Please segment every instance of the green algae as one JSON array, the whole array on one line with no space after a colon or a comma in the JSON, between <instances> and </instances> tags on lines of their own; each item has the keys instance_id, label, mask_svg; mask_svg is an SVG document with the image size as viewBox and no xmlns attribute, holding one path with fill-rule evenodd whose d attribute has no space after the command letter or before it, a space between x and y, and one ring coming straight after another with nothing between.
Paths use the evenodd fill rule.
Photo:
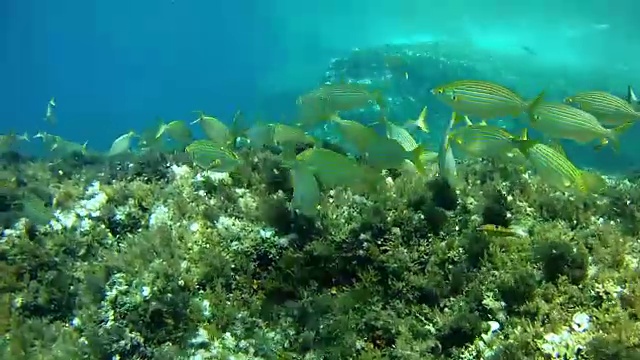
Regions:
<instances>
[{"instance_id":1,"label":"green algae","mask_svg":"<svg viewBox=\"0 0 640 360\"><path fill-rule=\"evenodd\" d=\"M605 194L578 200L549 188L534 177L526 177L516 168L484 161L466 161L459 170L469 186L456 191L436 179L403 175L373 193L355 193L346 188L324 189L317 217L291 212L292 191L286 166L270 153L241 153L244 162L236 172L225 176L193 168L179 156L166 156L117 167L114 163L72 164L63 173L35 162L8 166L8 171L26 176L28 185L3 190L12 203L33 195L42 200L57 226L26 216L14 205L2 208L15 221L5 228L0 249L0 265L3 275L0 285L0 357L16 359L187 358L195 356L277 359L313 358L408 359L516 359L544 357L545 335L566 331L582 346L580 359L636 359L640 345L640 289L637 272L640 250L634 231L640 188L635 182L616 180ZM514 238L493 238L474 230L484 223L523 226L529 236ZM575 313L586 313L592 321L582 333L572 329ZM101 193L107 198L93 214L78 213L80 205L87 207ZM59 214L77 213L78 221L69 226ZM497 332L488 332L492 321L501 325Z\"/></svg>"}]
</instances>

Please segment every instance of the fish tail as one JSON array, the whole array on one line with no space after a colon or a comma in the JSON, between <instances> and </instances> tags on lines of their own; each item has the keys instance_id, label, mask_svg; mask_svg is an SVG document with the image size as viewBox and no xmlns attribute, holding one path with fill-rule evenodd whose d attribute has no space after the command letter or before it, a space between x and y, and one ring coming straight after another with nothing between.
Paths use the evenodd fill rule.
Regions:
<instances>
[{"instance_id":1,"label":"fish tail","mask_svg":"<svg viewBox=\"0 0 640 360\"><path fill-rule=\"evenodd\" d=\"M530 114L544 101L545 91L541 91L535 98L527 103L526 104L526 111Z\"/></svg>"},{"instance_id":2,"label":"fish tail","mask_svg":"<svg viewBox=\"0 0 640 360\"><path fill-rule=\"evenodd\" d=\"M528 138L528 128L526 127L524 128L523 129L521 135L519 139L520 140L527 140Z\"/></svg>"},{"instance_id":3,"label":"fish tail","mask_svg":"<svg viewBox=\"0 0 640 360\"><path fill-rule=\"evenodd\" d=\"M605 180L601 175L594 172L587 171L583 170L578 178L578 188L581 192L585 193L587 192L592 193L596 193L600 191L605 188L607 184Z\"/></svg>"},{"instance_id":4,"label":"fish tail","mask_svg":"<svg viewBox=\"0 0 640 360\"><path fill-rule=\"evenodd\" d=\"M511 140L513 145L522 153L526 155L530 148L536 144L537 142L533 140L527 139L518 138L514 138Z\"/></svg>"},{"instance_id":5,"label":"fish tail","mask_svg":"<svg viewBox=\"0 0 640 360\"><path fill-rule=\"evenodd\" d=\"M428 115L428 110L427 106L424 106L415 122L416 126L420 129L426 133L430 133L430 130L426 121L426 119Z\"/></svg>"},{"instance_id":6,"label":"fish tail","mask_svg":"<svg viewBox=\"0 0 640 360\"><path fill-rule=\"evenodd\" d=\"M157 132L155 136L156 139L158 139L165 133L167 126L164 122L159 126L159 127Z\"/></svg>"},{"instance_id":7,"label":"fish tail","mask_svg":"<svg viewBox=\"0 0 640 360\"><path fill-rule=\"evenodd\" d=\"M464 122L466 126L472 125L473 124L467 116L456 112L452 112L451 121L451 127Z\"/></svg>"},{"instance_id":8,"label":"fish tail","mask_svg":"<svg viewBox=\"0 0 640 360\"><path fill-rule=\"evenodd\" d=\"M421 145L420 145L413 150L412 151L412 161L416 167L418 173L423 174L426 172L425 167L425 165L422 159L425 152L425 148Z\"/></svg>"}]
</instances>

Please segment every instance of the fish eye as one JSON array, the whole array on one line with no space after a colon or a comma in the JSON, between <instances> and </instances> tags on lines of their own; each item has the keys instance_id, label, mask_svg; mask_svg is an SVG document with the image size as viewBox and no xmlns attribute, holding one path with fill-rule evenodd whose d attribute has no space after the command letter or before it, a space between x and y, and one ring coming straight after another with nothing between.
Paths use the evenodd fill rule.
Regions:
<instances>
[{"instance_id":1,"label":"fish eye","mask_svg":"<svg viewBox=\"0 0 640 360\"><path fill-rule=\"evenodd\" d=\"M456 101L457 101L458 97L454 94L451 95L451 100Z\"/></svg>"},{"instance_id":2,"label":"fish eye","mask_svg":"<svg viewBox=\"0 0 640 360\"><path fill-rule=\"evenodd\" d=\"M443 88L439 88L438 90L437 88L437 92L438 94L442 94L444 93L444 89Z\"/></svg>"},{"instance_id":3,"label":"fish eye","mask_svg":"<svg viewBox=\"0 0 640 360\"><path fill-rule=\"evenodd\" d=\"M533 116L535 120L540 120L540 115L535 115Z\"/></svg>"}]
</instances>

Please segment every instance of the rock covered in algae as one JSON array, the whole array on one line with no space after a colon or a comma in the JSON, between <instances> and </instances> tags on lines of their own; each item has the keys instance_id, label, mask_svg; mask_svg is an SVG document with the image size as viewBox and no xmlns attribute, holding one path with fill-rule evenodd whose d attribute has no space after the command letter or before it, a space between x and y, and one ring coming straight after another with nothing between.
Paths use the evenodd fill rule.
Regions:
<instances>
[{"instance_id":1,"label":"rock covered in algae","mask_svg":"<svg viewBox=\"0 0 640 360\"><path fill-rule=\"evenodd\" d=\"M540 179L510 166L481 160L464 162L459 170L467 185L456 191L431 178L405 175L388 180L376 192L356 194L346 188L323 189L317 216L309 217L289 210L292 193L286 167L276 155L259 153L246 156L241 167L231 174L203 170L172 155L154 162L75 164L74 171L59 171L36 161L3 166L10 181L19 174L22 180L3 190L12 205L3 207L2 215L10 215L2 233L0 264L3 271L0 305L1 357L9 359L70 359L135 358L142 359L287 358L516 359L561 356L600 359L606 356L618 359L637 359L640 342L640 288L637 284L640 182L613 178L604 194L579 198L550 189ZM492 237L475 230L484 223L523 227L526 236ZM39 213L25 213L21 204L34 196L42 202Z\"/></svg>"}]
</instances>

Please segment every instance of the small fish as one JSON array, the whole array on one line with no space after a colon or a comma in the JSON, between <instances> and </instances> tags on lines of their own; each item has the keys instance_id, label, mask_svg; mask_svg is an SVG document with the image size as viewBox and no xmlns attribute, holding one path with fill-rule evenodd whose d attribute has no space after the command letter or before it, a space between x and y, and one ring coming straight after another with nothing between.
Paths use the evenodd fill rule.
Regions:
<instances>
[{"instance_id":1,"label":"small fish","mask_svg":"<svg viewBox=\"0 0 640 360\"><path fill-rule=\"evenodd\" d=\"M432 94L452 108L454 112L482 119L490 119L510 116L517 117L524 112L540 103L544 96L544 92L540 93L535 99L529 102L513 91L501 85L492 82L472 80L462 80L439 86L431 90Z\"/></svg>"},{"instance_id":2,"label":"small fish","mask_svg":"<svg viewBox=\"0 0 640 360\"><path fill-rule=\"evenodd\" d=\"M290 173L292 186L293 186L293 197L291 203L292 207L304 215L311 217L315 216L318 211L318 206L320 202L321 196L319 185L317 180L312 170L305 166L300 164L296 164L292 168Z\"/></svg>"},{"instance_id":3,"label":"small fish","mask_svg":"<svg viewBox=\"0 0 640 360\"><path fill-rule=\"evenodd\" d=\"M190 155L193 162L198 166L206 170L211 170L219 172L229 172L235 170L241 163L241 161L237 155L232 151L210 140L196 140L190 144L185 148L185 152Z\"/></svg>"},{"instance_id":4,"label":"small fish","mask_svg":"<svg viewBox=\"0 0 640 360\"><path fill-rule=\"evenodd\" d=\"M637 97L633 88L631 85L629 85L627 91L626 101L630 104L635 111L639 111L640 109L640 102Z\"/></svg>"},{"instance_id":5,"label":"small fish","mask_svg":"<svg viewBox=\"0 0 640 360\"><path fill-rule=\"evenodd\" d=\"M448 125L442 138L438 153L438 175L442 178L447 181L450 186L454 188L459 186L460 182L457 176L456 160L454 156L450 142L450 134L454 126L463 121L470 125L470 122L468 118L453 111Z\"/></svg>"},{"instance_id":6,"label":"small fish","mask_svg":"<svg viewBox=\"0 0 640 360\"><path fill-rule=\"evenodd\" d=\"M168 133L169 137L183 144L186 144L192 141L193 139L192 133L187 124L183 121L179 120L175 120L167 124L161 124L156 135L156 139L160 138L163 134Z\"/></svg>"},{"instance_id":7,"label":"small fish","mask_svg":"<svg viewBox=\"0 0 640 360\"><path fill-rule=\"evenodd\" d=\"M419 173L425 173L425 165L422 163L423 155L426 152L423 146L419 145L410 150L408 150L396 140L392 138L379 137L379 139L366 151L365 162L370 166L377 169L400 169L404 167L407 160L413 163Z\"/></svg>"},{"instance_id":8,"label":"small fish","mask_svg":"<svg viewBox=\"0 0 640 360\"><path fill-rule=\"evenodd\" d=\"M525 230L519 227L503 227L498 225L488 224L480 225L476 230L481 232L488 236L493 237L526 237L527 235Z\"/></svg>"},{"instance_id":9,"label":"small fish","mask_svg":"<svg viewBox=\"0 0 640 360\"><path fill-rule=\"evenodd\" d=\"M228 127L221 121L214 117L206 116L204 112L200 111L194 111L199 114L198 118L190 124L199 123L201 127L207 138L214 142L223 146L225 146L232 141L231 133Z\"/></svg>"},{"instance_id":10,"label":"small fish","mask_svg":"<svg viewBox=\"0 0 640 360\"><path fill-rule=\"evenodd\" d=\"M572 162L560 153L549 146L534 140L529 140L515 139L514 143L534 168L538 176L545 182L551 186L563 191L573 192L576 191L583 194L597 192L606 186L606 183L600 175L578 169Z\"/></svg>"},{"instance_id":11,"label":"small fish","mask_svg":"<svg viewBox=\"0 0 640 360\"><path fill-rule=\"evenodd\" d=\"M314 174L322 186L329 188L333 188L341 186L346 186L355 189L368 189L378 177L371 169L357 163L354 159L328 149L320 148L310 148L297 155L296 160L300 164L308 167Z\"/></svg>"},{"instance_id":12,"label":"small fish","mask_svg":"<svg viewBox=\"0 0 640 360\"><path fill-rule=\"evenodd\" d=\"M76 153L87 154L87 150L88 140L81 144L74 142L66 140L59 136L51 135L54 136L54 141L50 148L50 151L54 152L60 155L63 155L72 153Z\"/></svg>"},{"instance_id":13,"label":"small fish","mask_svg":"<svg viewBox=\"0 0 640 360\"><path fill-rule=\"evenodd\" d=\"M55 114L56 102L55 97L52 97L49 101L47 105L46 116L45 114L44 120L50 123L51 124L56 124L57 122L57 118Z\"/></svg>"},{"instance_id":14,"label":"small fish","mask_svg":"<svg viewBox=\"0 0 640 360\"><path fill-rule=\"evenodd\" d=\"M626 123L614 129L608 129L603 127L595 116L578 108L573 107L563 103L541 103L529 112L530 123L533 128L555 139L571 139L581 144L585 144L596 140L600 143L597 148L599 148L610 143L615 149L619 149L619 143L618 139L619 135L628 129L632 123Z\"/></svg>"},{"instance_id":15,"label":"small fish","mask_svg":"<svg viewBox=\"0 0 640 360\"><path fill-rule=\"evenodd\" d=\"M112 144L108 153L107 152L107 156L115 156L126 153L130 150L132 140L136 135L134 131L130 131L115 139Z\"/></svg>"},{"instance_id":16,"label":"small fish","mask_svg":"<svg viewBox=\"0 0 640 360\"><path fill-rule=\"evenodd\" d=\"M595 116L603 125L610 126L619 126L629 122L634 122L640 120L640 112L636 111L630 103L616 96L604 91L587 91L565 98L564 103L574 106Z\"/></svg>"},{"instance_id":17,"label":"small fish","mask_svg":"<svg viewBox=\"0 0 640 360\"><path fill-rule=\"evenodd\" d=\"M364 85L358 84L330 84L324 85L306 94L299 97L296 102L301 111L302 122L308 125L321 121L325 121L338 112L359 109L374 105L378 105L381 108L385 108L385 102L384 98L380 92L368 90Z\"/></svg>"},{"instance_id":18,"label":"small fish","mask_svg":"<svg viewBox=\"0 0 640 360\"><path fill-rule=\"evenodd\" d=\"M514 146L512 140L516 137L505 129L501 127L490 125L476 124L457 128L450 132L449 137L452 144L460 148L467 154L476 157L501 157L509 153L514 150Z\"/></svg>"}]
</instances>

